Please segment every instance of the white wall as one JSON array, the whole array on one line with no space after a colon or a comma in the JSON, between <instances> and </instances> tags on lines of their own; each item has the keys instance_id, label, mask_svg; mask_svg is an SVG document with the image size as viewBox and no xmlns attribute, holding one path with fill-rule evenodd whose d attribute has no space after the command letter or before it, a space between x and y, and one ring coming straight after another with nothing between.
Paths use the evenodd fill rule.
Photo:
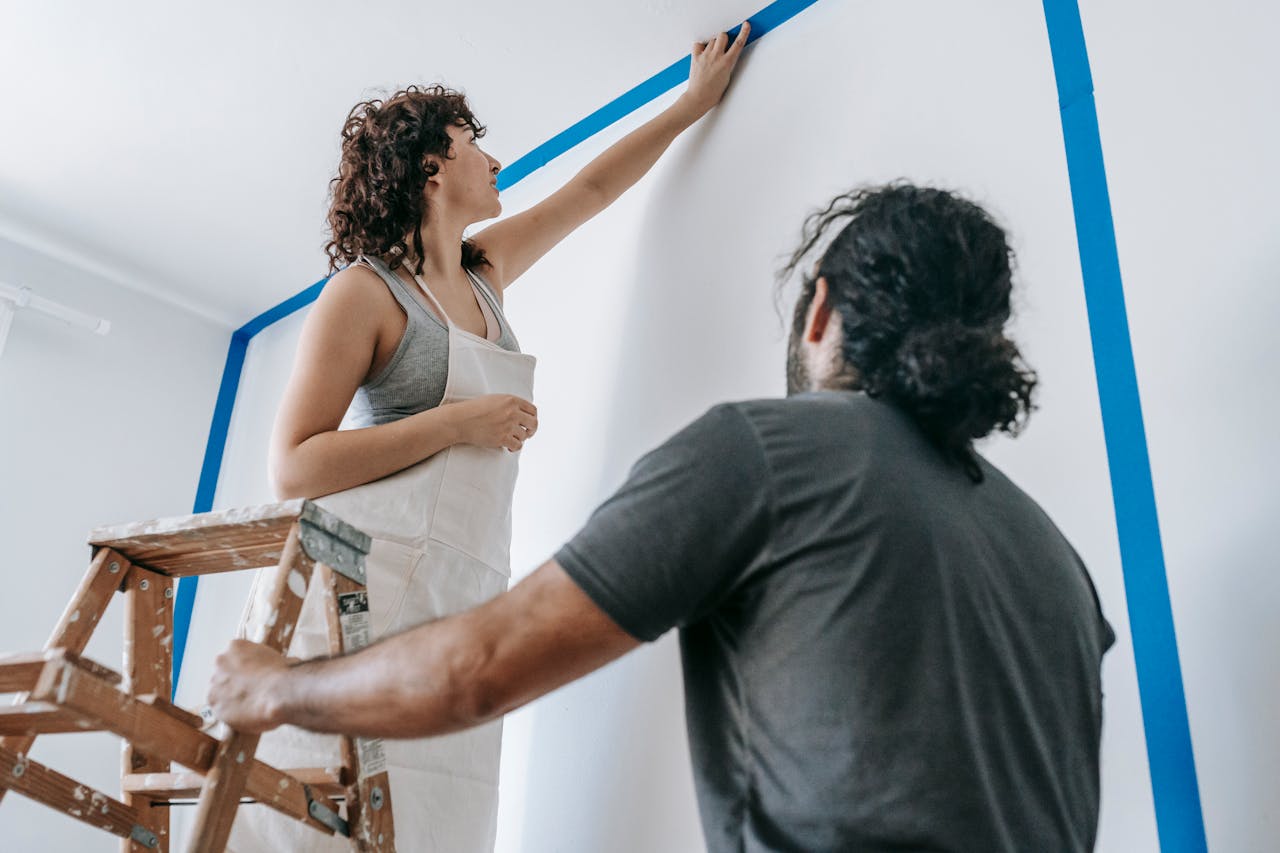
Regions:
<instances>
[{"instance_id":1,"label":"white wall","mask_svg":"<svg viewBox=\"0 0 1280 853\"><path fill-rule=\"evenodd\" d=\"M512 313L543 362L539 383L543 427L520 484L520 515L529 565L545 555L621 477L637 455L718 399L781 393L783 349L770 291L778 257L793 245L804 213L854 184L903 176L962 189L990 206L1011 228L1020 256L1023 287L1017 332L1043 379L1042 408L1022 440L992 443L989 453L1044 503L1089 561L1121 640L1106 664L1107 720L1100 850L1154 849L1153 814L1080 278L1052 71L1040 7L1005 3L982 6L882 3L819 4L753 49L722 112L681 142L649 180L648 197L632 198L568 242L511 293ZM572 687L533 712L522 850L592 849L699 849L679 705L674 648L662 644L592 681ZM539 493L559 486L558 469L590 470L596 484L547 509ZM593 434L601 456L582 458L579 440L551 449L557 424L567 432ZM567 342L583 338L609 365L584 364ZM603 310L598 321L568 305ZM579 319L566 335L565 314ZM557 387L564 399L545 400Z\"/></svg>"},{"instance_id":2,"label":"white wall","mask_svg":"<svg viewBox=\"0 0 1280 853\"><path fill-rule=\"evenodd\" d=\"M1280 737L1276 710L1280 705L1280 625L1274 611L1280 596L1280 568L1269 536L1280 501L1280 457L1274 444L1280 408L1280 340L1275 331L1280 315L1280 210L1274 200L1280 181L1280 114L1274 109L1280 62L1272 36L1280 26L1280 9L1275 4L1168 2L1111 3L1087 0L1081 9L1091 56L1157 499L1209 846L1220 851L1274 850L1280 830Z\"/></svg>"},{"instance_id":3,"label":"white wall","mask_svg":"<svg viewBox=\"0 0 1280 853\"><path fill-rule=\"evenodd\" d=\"M901 177L959 188L990 207L1009 228L1020 259L1016 334L1042 379L1040 408L1023 438L990 442L985 451L1042 502L1087 560L1119 639L1107 662L1100 851L1156 850L1154 813L1053 78L1041 7L1026 3L828 2L807 11L751 49L724 107L681 140L641 186L550 254L510 292L508 311L526 350L537 355L540 433L525 451L517 498L513 563L518 577L545 559L622 479L635 458L716 401L782 393L783 332L772 303L772 273L809 210L855 184ZM1267 850L1276 832L1280 751L1272 720L1276 697L1275 561L1263 540L1264 522L1277 507L1270 421L1280 408L1268 368L1276 362L1275 220L1267 192L1276 182L1277 123L1263 105L1280 68L1264 54L1264 32L1243 0L1207 11L1200 5L1086 3L1084 10L1151 450L1210 845L1219 850ZM683 723L676 650L670 636L508 718L499 847L505 852L701 850ZM267 500L264 447L301 318L295 317L254 339L218 505ZM203 590L197 616L218 629L195 631L181 693L197 699L208 664L240 612L243 589ZM545 195L625 128L619 127L554 163L506 194L509 213Z\"/></svg>"},{"instance_id":4,"label":"white wall","mask_svg":"<svg viewBox=\"0 0 1280 853\"><path fill-rule=\"evenodd\" d=\"M229 332L210 321L0 238L0 281L29 286L38 294L113 322L107 337L87 333L30 310L18 311L0 363L0 542L4 543L4 575L7 603L0 624L0 650L9 652L40 650L88 566L87 531L98 525L190 512ZM10 792L0 806L0 848L7 850L117 850L117 839ZM34 759L112 794L119 791L120 741L111 735L42 736L31 751ZM88 656L118 670L121 664L122 603L114 603L87 648Z\"/></svg>"}]
</instances>

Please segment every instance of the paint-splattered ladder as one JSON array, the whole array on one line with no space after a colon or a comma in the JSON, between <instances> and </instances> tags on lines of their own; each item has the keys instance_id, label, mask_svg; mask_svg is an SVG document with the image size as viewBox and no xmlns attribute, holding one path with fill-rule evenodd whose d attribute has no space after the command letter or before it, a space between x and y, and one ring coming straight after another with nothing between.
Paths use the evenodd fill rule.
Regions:
<instances>
[{"instance_id":1,"label":"paint-splattered ladder","mask_svg":"<svg viewBox=\"0 0 1280 853\"><path fill-rule=\"evenodd\" d=\"M202 717L170 703L174 584L175 578L274 566L265 582L276 617L259 641L280 652L287 648L309 582L318 580L326 598L331 652L336 654L363 645L368 633L363 561L370 544L369 537L309 501L296 501L97 529L89 535L94 554L88 571L42 652L0 658L0 693L17 693L15 705L0 710L0 797L7 788L123 838L122 851L169 850L169 804L196 799L197 812L189 850L196 853L223 851L242 796L265 805L325 833L349 836L356 851L395 851L388 778L379 743L344 738L342 767L278 770L254 758L259 736L232 732L223 740L205 731ZM27 758L36 735L106 730L125 739L120 800L89 787ZM80 656L115 592L125 594L123 675ZM170 772L174 762L191 772Z\"/></svg>"}]
</instances>

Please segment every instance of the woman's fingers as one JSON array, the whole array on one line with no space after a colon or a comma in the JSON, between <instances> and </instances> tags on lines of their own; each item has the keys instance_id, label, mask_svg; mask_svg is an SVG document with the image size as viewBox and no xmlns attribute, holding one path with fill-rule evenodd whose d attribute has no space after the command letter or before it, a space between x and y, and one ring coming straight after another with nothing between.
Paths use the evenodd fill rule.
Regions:
<instances>
[{"instance_id":1,"label":"woman's fingers","mask_svg":"<svg viewBox=\"0 0 1280 853\"><path fill-rule=\"evenodd\" d=\"M728 33L722 32L706 43L696 42L694 48L693 56L700 56L708 48L712 48L712 59L730 53L740 53L746 44L750 33L750 23L744 21L738 33L730 45Z\"/></svg>"}]
</instances>

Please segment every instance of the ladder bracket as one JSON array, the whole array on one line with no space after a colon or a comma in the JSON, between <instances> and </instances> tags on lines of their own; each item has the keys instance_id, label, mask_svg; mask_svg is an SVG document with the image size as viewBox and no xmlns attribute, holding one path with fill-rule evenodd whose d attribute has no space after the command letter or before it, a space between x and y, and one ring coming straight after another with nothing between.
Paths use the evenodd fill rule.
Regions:
<instances>
[{"instance_id":1,"label":"ladder bracket","mask_svg":"<svg viewBox=\"0 0 1280 853\"><path fill-rule=\"evenodd\" d=\"M305 501L299 517L300 543L304 552L314 561L325 564L337 572L360 584L366 584L364 557L369 553L372 541L368 535L310 501Z\"/></svg>"},{"instance_id":2,"label":"ladder bracket","mask_svg":"<svg viewBox=\"0 0 1280 853\"><path fill-rule=\"evenodd\" d=\"M159 840L155 834L141 825L136 824L132 827L130 836L131 840L139 843L148 848L153 849L158 848L159 844Z\"/></svg>"},{"instance_id":3,"label":"ladder bracket","mask_svg":"<svg viewBox=\"0 0 1280 853\"><path fill-rule=\"evenodd\" d=\"M310 816L331 829L336 833L344 837L350 837L350 833L348 821L343 819L335 812L312 797L310 786L303 785L306 797Z\"/></svg>"}]
</instances>

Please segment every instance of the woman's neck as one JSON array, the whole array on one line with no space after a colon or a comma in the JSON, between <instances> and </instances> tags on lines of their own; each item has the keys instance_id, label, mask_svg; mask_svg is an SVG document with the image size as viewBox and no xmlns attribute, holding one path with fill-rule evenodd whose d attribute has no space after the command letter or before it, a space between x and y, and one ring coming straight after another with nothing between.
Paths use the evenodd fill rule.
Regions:
<instances>
[{"instance_id":1,"label":"woman's neck","mask_svg":"<svg viewBox=\"0 0 1280 853\"><path fill-rule=\"evenodd\" d=\"M422 274L428 278L450 278L456 275L462 264L462 250L463 228L442 222L433 222L430 227L424 222L419 229L422 251ZM412 253L415 248L411 242L410 249Z\"/></svg>"}]
</instances>

